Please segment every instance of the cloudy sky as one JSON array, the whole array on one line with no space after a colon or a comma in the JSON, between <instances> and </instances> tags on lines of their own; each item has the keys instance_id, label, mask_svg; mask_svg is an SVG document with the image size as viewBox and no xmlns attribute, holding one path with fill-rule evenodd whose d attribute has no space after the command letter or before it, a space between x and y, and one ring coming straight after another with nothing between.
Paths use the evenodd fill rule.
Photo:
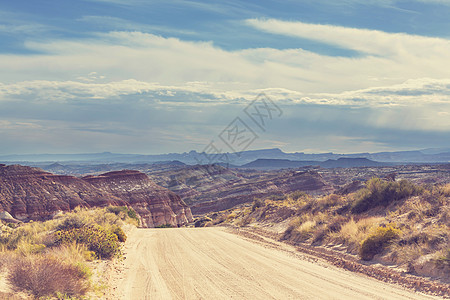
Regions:
<instances>
[{"instance_id":1,"label":"cloudy sky","mask_svg":"<svg viewBox=\"0 0 450 300\"><path fill-rule=\"evenodd\" d=\"M0 154L111 152L151 154L205 149L212 141L223 151L231 151L221 138L224 132L241 122L258 137L245 147L249 149L278 148L288 151L353 153L404 150L450 146L450 0L395 1L391 0L216 1L146 0L16 0L0 2ZM246 111L259 103L254 101L263 92L265 103L279 110L266 111L264 127L258 126Z\"/></svg>"}]
</instances>

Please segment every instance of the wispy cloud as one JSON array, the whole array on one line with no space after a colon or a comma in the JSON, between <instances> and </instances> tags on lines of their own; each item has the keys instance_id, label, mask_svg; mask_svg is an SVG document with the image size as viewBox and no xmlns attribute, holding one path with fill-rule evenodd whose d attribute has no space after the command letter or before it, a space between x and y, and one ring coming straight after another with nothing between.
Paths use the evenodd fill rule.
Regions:
<instances>
[{"instance_id":1,"label":"wispy cloud","mask_svg":"<svg viewBox=\"0 0 450 300\"><path fill-rule=\"evenodd\" d=\"M83 16L76 21L92 24L108 31L135 31L151 33L153 32L171 34L178 33L176 34L191 35L196 35L197 33L193 31L183 29L179 29L171 27L158 25L151 25L142 23L138 23L133 21L121 18L109 16L102 16L91 15L87 16Z\"/></svg>"},{"instance_id":2,"label":"wispy cloud","mask_svg":"<svg viewBox=\"0 0 450 300\"><path fill-rule=\"evenodd\" d=\"M362 52L366 54L392 58L400 58L414 56L419 57L445 55L444 57L450 57L450 40L441 38L434 38L402 33L389 33L377 30L344 27L340 26L285 21L273 19L249 19L245 22L254 28L271 33L314 40L325 43Z\"/></svg>"},{"instance_id":3,"label":"wispy cloud","mask_svg":"<svg viewBox=\"0 0 450 300\"><path fill-rule=\"evenodd\" d=\"M29 80L40 78L47 80L61 79L69 81L93 72L103 75L108 80L115 79L115 81L134 79L147 82L161 82L167 85L181 85L191 81L207 82L213 91L227 91L244 90L273 87L302 92L337 92L402 83L411 78L450 78L450 45L448 40L381 32L321 25L254 20L249 22L256 26L265 28L273 22L281 26L270 30L291 34L295 34L298 25L307 29L301 36L312 38L320 38L324 42L337 44L353 49L357 49L371 54L359 57L334 57L322 55L300 49L283 49L263 48L232 51L226 51L209 42L195 42L163 37L141 32L112 32L105 34L98 34L93 38L78 40L56 40L40 43L28 41L25 46L32 50L47 53L46 55L23 56L17 55L0 56L0 68L5 71L0 74L0 82L9 82ZM373 43L360 42L373 39Z\"/></svg>"}]
</instances>

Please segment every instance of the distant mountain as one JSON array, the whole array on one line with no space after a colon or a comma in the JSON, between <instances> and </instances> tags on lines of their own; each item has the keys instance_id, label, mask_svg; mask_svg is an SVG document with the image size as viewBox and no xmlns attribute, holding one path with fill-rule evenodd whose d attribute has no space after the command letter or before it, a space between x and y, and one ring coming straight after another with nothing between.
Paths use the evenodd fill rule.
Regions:
<instances>
[{"instance_id":1,"label":"distant mountain","mask_svg":"<svg viewBox=\"0 0 450 300\"><path fill-rule=\"evenodd\" d=\"M450 148L426 148L428 149L423 149L419 151L423 153L424 154L437 154L446 153L450 153Z\"/></svg>"},{"instance_id":2,"label":"distant mountain","mask_svg":"<svg viewBox=\"0 0 450 300\"><path fill-rule=\"evenodd\" d=\"M362 167L374 167L391 165L393 163L378 162L365 158L353 158L343 157L336 160L331 160L331 159L324 162L320 162L319 165L324 168L341 168Z\"/></svg>"},{"instance_id":3,"label":"distant mountain","mask_svg":"<svg viewBox=\"0 0 450 300\"><path fill-rule=\"evenodd\" d=\"M259 169L263 169L268 170L273 169L296 168L315 165L316 167L321 162L315 161L295 161L284 159L259 159L243 165L238 168Z\"/></svg>"},{"instance_id":4,"label":"distant mountain","mask_svg":"<svg viewBox=\"0 0 450 300\"><path fill-rule=\"evenodd\" d=\"M344 157L336 160L330 159L322 162L318 161L295 161L283 159L258 159L252 162L243 165L239 168L257 169L270 170L280 169L295 168L310 166L319 166L325 168L339 168L362 167L370 167L391 165L391 163L383 163L370 160L366 158L348 158Z\"/></svg>"},{"instance_id":5,"label":"distant mountain","mask_svg":"<svg viewBox=\"0 0 450 300\"><path fill-rule=\"evenodd\" d=\"M364 158L372 161L390 163L446 163L450 162L450 149L446 148L436 149L428 149L412 151L381 152L373 153L340 154L332 153L307 154L302 152L286 153L277 148L273 149L252 150L236 153L226 153L219 155L193 151L181 153L175 153L152 155L130 154L121 154L108 152L85 154L46 154L24 155L8 155L0 156L0 162L11 163L19 163L29 165L32 163L44 163L51 164L57 162L67 165L84 163L91 164L111 164L116 163L139 164L177 161L184 164L194 165L199 164L210 164L231 165L235 166L244 165L260 159L270 159L294 161L323 162L330 160L338 160L341 158ZM281 161L276 164L282 164ZM330 164L336 164L331 161Z\"/></svg>"}]
</instances>

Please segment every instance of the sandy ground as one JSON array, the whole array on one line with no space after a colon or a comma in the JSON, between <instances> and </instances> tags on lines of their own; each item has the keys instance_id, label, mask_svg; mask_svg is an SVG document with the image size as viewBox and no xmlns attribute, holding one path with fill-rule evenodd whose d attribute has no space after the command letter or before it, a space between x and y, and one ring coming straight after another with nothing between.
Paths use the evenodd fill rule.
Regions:
<instances>
[{"instance_id":1,"label":"sandy ground","mask_svg":"<svg viewBox=\"0 0 450 300\"><path fill-rule=\"evenodd\" d=\"M125 259L117 269L110 282L113 287L107 299L267 299L441 299L407 290L325 264L311 261L285 249L274 249L227 232L221 228L183 228L181 229L136 229L130 232L125 250Z\"/></svg>"}]
</instances>

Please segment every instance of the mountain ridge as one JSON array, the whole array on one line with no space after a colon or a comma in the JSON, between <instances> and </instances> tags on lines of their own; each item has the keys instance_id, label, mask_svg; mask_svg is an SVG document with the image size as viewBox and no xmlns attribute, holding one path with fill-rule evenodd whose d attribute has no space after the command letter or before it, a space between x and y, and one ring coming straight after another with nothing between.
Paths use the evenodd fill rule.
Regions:
<instances>
[{"instance_id":1,"label":"mountain ridge","mask_svg":"<svg viewBox=\"0 0 450 300\"><path fill-rule=\"evenodd\" d=\"M78 163L149 163L176 162L189 165L218 163L221 164L230 164L234 166L242 166L258 159L282 159L296 161L312 161L323 162L330 159L335 160L342 158L365 158L376 162L395 163L446 163L450 162L450 148L433 148L418 150L365 153L339 154L331 152L325 153L309 153L299 152L287 153L278 148L269 149L249 150L236 153L225 153L221 156L227 160L216 161L217 154L209 154L193 150L189 152L161 154L126 154L106 152L96 153L68 154L40 154L18 155L0 155L0 163L18 163L30 165L32 163L59 163L64 162L65 164Z\"/></svg>"}]
</instances>

